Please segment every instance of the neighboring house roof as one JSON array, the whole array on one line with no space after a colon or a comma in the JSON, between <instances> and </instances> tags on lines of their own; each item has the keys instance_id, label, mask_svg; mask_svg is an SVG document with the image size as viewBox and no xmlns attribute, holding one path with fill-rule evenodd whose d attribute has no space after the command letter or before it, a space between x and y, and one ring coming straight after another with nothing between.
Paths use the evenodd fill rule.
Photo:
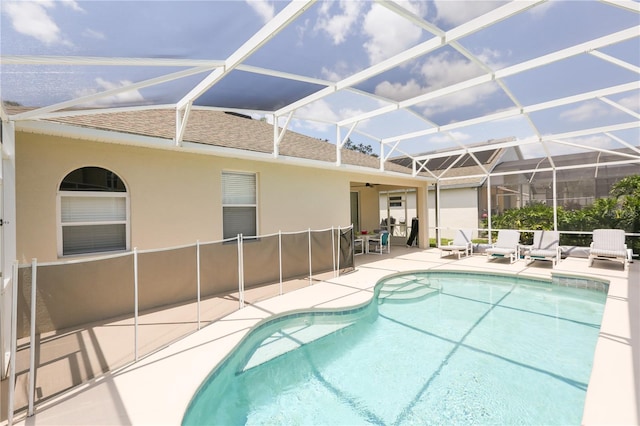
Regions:
<instances>
[{"instance_id":1,"label":"neighboring house roof","mask_svg":"<svg viewBox=\"0 0 640 426\"><path fill-rule=\"evenodd\" d=\"M273 153L274 143L273 125L266 122L252 119L246 116L219 111L194 109L190 113L183 141L268 154ZM46 121L129 134L134 134L171 140L175 139L175 110L165 109L151 109L81 115L72 115L47 119ZM334 144L287 130L283 139L279 146L279 155L331 163L335 163L337 158L336 148ZM374 169L380 168L379 158L343 148L340 161L344 164ZM412 173L412 169L399 164L387 161L384 170L408 175ZM25 108L9 107L10 113L23 112Z\"/></svg>"},{"instance_id":2,"label":"neighboring house roof","mask_svg":"<svg viewBox=\"0 0 640 426\"><path fill-rule=\"evenodd\" d=\"M425 168L429 170L436 176L447 179L441 181L440 188L453 188L476 187L481 186L484 182L486 178L486 174L491 172L502 159L508 148L499 148L476 152L474 154L477 161L469 154L463 154L447 155L447 151L418 154L417 156L428 156L433 155L435 156L427 161ZM412 159L408 157L398 157L389 160L397 164L404 165L408 167L412 167ZM511 138L504 140L511 140Z\"/></svg>"}]
</instances>

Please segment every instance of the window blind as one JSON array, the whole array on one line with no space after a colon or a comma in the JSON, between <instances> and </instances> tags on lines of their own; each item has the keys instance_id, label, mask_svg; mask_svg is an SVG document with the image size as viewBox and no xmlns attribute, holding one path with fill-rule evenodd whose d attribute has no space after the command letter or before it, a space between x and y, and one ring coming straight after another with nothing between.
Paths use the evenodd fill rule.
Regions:
<instances>
[{"instance_id":1,"label":"window blind","mask_svg":"<svg viewBox=\"0 0 640 426\"><path fill-rule=\"evenodd\" d=\"M222 173L223 197L223 205L239 205L256 204L256 178L255 174L235 173Z\"/></svg>"},{"instance_id":2,"label":"window blind","mask_svg":"<svg viewBox=\"0 0 640 426\"><path fill-rule=\"evenodd\" d=\"M61 198L61 217L62 223L85 222L126 221L126 199L123 197L85 197L65 196Z\"/></svg>"},{"instance_id":3,"label":"window blind","mask_svg":"<svg viewBox=\"0 0 640 426\"><path fill-rule=\"evenodd\" d=\"M223 239L236 237L240 233L246 236L257 236L256 179L256 175L245 173L229 173L225 172L222 174L223 198Z\"/></svg>"}]
</instances>

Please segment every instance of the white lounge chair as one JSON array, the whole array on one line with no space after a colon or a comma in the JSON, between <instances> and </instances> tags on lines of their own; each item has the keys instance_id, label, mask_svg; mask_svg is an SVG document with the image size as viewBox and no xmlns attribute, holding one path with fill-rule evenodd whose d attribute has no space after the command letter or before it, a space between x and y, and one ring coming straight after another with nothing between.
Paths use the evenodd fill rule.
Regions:
<instances>
[{"instance_id":1,"label":"white lounge chair","mask_svg":"<svg viewBox=\"0 0 640 426\"><path fill-rule=\"evenodd\" d=\"M491 247L486 250L488 256L488 260L494 258L504 258L509 257L510 263L514 263L519 258L518 248L520 237L520 232L515 230L499 230L497 241Z\"/></svg>"},{"instance_id":2,"label":"white lounge chair","mask_svg":"<svg viewBox=\"0 0 640 426\"><path fill-rule=\"evenodd\" d=\"M621 261L623 264L623 269L626 269L629 261L627 247L625 243L625 234L624 230L616 229L597 229L593 231L593 240L590 246L589 257L589 266L592 266L595 259L602 260L606 260Z\"/></svg>"},{"instance_id":3,"label":"white lounge chair","mask_svg":"<svg viewBox=\"0 0 640 426\"><path fill-rule=\"evenodd\" d=\"M552 267L555 267L558 263L561 256L559 242L559 233L555 231L541 230L535 230L533 238L533 245L528 248L525 252L525 261L528 264L536 260L552 261Z\"/></svg>"},{"instance_id":4,"label":"white lounge chair","mask_svg":"<svg viewBox=\"0 0 640 426\"><path fill-rule=\"evenodd\" d=\"M472 254L472 243L471 238L472 234L472 230L458 230L455 234L454 239L447 245L441 245L438 247L441 251L440 253L441 257L448 256L452 254L457 254L459 260L462 254L467 256Z\"/></svg>"}]
</instances>

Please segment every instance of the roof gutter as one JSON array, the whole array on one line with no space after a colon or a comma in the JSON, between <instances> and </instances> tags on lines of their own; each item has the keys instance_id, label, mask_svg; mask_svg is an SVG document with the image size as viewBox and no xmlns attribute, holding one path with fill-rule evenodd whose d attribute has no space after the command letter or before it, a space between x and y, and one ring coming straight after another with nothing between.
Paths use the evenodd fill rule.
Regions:
<instances>
[{"instance_id":1,"label":"roof gutter","mask_svg":"<svg viewBox=\"0 0 640 426\"><path fill-rule=\"evenodd\" d=\"M181 146L177 146L173 140L136 134L124 133L43 121L15 121L15 132L21 132L46 135L97 142L148 148L179 152L232 158L279 164L344 172L356 173L374 176L381 176L404 179L410 181L419 181L430 182L436 180L422 176L412 176L410 169L407 174L374 168L344 164L338 166L333 162L328 162L280 155L275 159L272 153L268 153L231 148L192 142L183 142Z\"/></svg>"}]
</instances>

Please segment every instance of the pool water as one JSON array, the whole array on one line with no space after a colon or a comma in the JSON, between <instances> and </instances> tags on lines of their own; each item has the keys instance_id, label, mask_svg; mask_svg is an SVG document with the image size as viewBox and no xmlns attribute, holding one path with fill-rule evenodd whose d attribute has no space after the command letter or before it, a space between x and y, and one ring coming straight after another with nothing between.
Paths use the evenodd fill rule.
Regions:
<instances>
[{"instance_id":1,"label":"pool water","mask_svg":"<svg viewBox=\"0 0 640 426\"><path fill-rule=\"evenodd\" d=\"M367 307L336 315L325 313L306 316L298 314L266 324L250 335L237 351L207 379L192 401L183 420L184 425L218 424L223 425L257 424L261 425L374 424L384 425L427 424L580 424L606 294L598 291L557 286L548 283L516 278L466 274L424 273L396 276L377 286L377 297Z\"/></svg>"}]
</instances>

